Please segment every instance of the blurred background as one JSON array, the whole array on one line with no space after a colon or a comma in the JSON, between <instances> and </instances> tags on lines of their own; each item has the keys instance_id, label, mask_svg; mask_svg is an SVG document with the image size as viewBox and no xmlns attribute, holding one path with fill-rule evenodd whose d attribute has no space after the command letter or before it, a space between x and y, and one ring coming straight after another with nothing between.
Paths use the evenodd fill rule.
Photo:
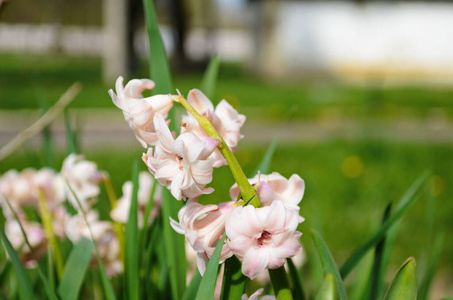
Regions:
<instances>
[{"instance_id":1,"label":"blurred background","mask_svg":"<svg viewBox=\"0 0 453 300\"><path fill-rule=\"evenodd\" d=\"M425 268L436 233L444 233L445 241L431 296L435 299L453 294L453 70L453 3L433 1L305 1L249 0L155 0L162 35L171 64L175 87L185 94L192 88L199 87L204 69L212 54L220 54L221 65L214 103L224 98L247 117L237 157L248 173L252 172L275 135L280 137L272 169L286 176L297 173L306 181L306 193L303 200L301 213L307 220L301 227L305 233L312 226L321 231L340 265L363 239L378 226L386 205L391 201L397 202L413 181L426 170L431 171L427 194L414 205L400 224L389 278L409 255L414 255L420 268ZM79 152L110 173L118 195L122 185L130 176L131 162L141 156L143 150L107 93L119 75L128 79L148 77L148 46L141 1L111 0L44 0L37 5L21 0L0 0L0 147L5 145L53 105L73 82L80 81L84 88L66 111L77 133ZM17 151L0 162L0 174L10 169L51 166L59 170L65 151L65 118L61 115L42 134L28 141ZM234 181L226 168L216 170L214 185L217 191L206 198L207 202L228 200L227 191Z\"/></svg>"}]
</instances>

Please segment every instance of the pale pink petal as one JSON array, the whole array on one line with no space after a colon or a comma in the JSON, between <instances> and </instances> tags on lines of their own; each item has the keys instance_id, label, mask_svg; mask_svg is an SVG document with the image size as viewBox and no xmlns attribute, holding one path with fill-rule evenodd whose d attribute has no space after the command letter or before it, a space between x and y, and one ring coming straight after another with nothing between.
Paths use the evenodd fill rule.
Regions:
<instances>
[{"instance_id":1,"label":"pale pink petal","mask_svg":"<svg viewBox=\"0 0 453 300\"><path fill-rule=\"evenodd\" d=\"M212 111L214 110L214 107L212 103L200 90L196 89L191 89L193 90L189 91L188 99L187 99L190 104L196 109L198 113L202 114L209 110Z\"/></svg>"},{"instance_id":2,"label":"pale pink petal","mask_svg":"<svg viewBox=\"0 0 453 300\"><path fill-rule=\"evenodd\" d=\"M246 276L253 280L255 277L267 267L269 259L268 249L264 247L265 248L259 248L258 250L252 247L245 255L242 261L242 273Z\"/></svg>"}]
</instances>

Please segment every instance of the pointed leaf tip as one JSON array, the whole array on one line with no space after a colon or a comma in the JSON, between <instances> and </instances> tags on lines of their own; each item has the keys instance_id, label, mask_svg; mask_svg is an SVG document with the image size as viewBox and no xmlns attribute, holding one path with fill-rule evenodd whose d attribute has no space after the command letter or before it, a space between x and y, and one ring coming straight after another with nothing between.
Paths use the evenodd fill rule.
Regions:
<instances>
[{"instance_id":1,"label":"pointed leaf tip","mask_svg":"<svg viewBox=\"0 0 453 300\"><path fill-rule=\"evenodd\" d=\"M398 271L391 283L384 297L384 300L415 300L417 296L417 288L416 269L416 265L414 257L409 257L403 264Z\"/></svg>"}]
</instances>

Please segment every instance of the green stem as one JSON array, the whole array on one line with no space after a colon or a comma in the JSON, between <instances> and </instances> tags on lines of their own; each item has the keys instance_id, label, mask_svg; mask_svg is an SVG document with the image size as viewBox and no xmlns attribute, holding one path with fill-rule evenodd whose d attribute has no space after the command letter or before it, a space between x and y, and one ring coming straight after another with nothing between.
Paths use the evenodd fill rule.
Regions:
<instances>
[{"instance_id":1,"label":"green stem","mask_svg":"<svg viewBox=\"0 0 453 300\"><path fill-rule=\"evenodd\" d=\"M249 203L255 207L260 207L261 205L257 194L255 189L251 185L248 181L246 176L236 158L220 135L211 123L208 118L203 116L198 113L184 97L180 96L175 98L175 100L183 105L192 115L199 123L210 137L219 141L219 143L217 147L227 162L230 169L234 178L237 183L241 193L242 197L245 202L250 201L248 200L252 199Z\"/></svg>"},{"instance_id":2,"label":"green stem","mask_svg":"<svg viewBox=\"0 0 453 300\"><path fill-rule=\"evenodd\" d=\"M287 275L285 270L283 266L277 269L268 269L274 291L274 293L276 296L277 300L292 300L293 298L291 292Z\"/></svg>"},{"instance_id":3,"label":"green stem","mask_svg":"<svg viewBox=\"0 0 453 300\"><path fill-rule=\"evenodd\" d=\"M57 271L58 279L61 280L63 273L64 265L63 267L63 262L61 254L55 234L53 228L52 217L48 208L45 197L44 191L40 188L38 188L38 199L39 207L41 215L42 222L44 226L44 229L47 240L53 253L52 253L55 260L56 269Z\"/></svg>"}]
</instances>

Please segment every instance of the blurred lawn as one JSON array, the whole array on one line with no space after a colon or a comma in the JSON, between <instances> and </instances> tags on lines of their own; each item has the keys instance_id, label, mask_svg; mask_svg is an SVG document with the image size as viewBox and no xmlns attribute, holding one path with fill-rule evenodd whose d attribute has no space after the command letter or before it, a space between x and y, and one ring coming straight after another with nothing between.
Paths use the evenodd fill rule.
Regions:
<instances>
[{"instance_id":1,"label":"blurred lawn","mask_svg":"<svg viewBox=\"0 0 453 300\"><path fill-rule=\"evenodd\" d=\"M356 118L380 118L384 119L445 117L453 119L453 89L416 87L398 88L384 87L385 82L371 82L368 87L349 86L327 83L267 82L249 76L236 66L228 65L221 67L217 91L217 100L224 98L251 118L281 119L290 110L296 110L293 117L307 119L318 118L328 111L334 111L336 116ZM114 87L114 81L107 85L101 84L101 60L96 58L70 58L59 56L14 55L0 54L0 109L38 108L42 99L46 99L52 104L75 80L83 82L84 89L71 107L113 107L106 90ZM192 88L200 86L202 72L175 74L175 86L185 95ZM132 77L147 77L147 67L144 63L142 69Z\"/></svg>"},{"instance_id":2,"label":"blurred lawn","mask_svg":"<svg viewBox=\"0 0 453 300\"><path fill-rule=\"evenodd\" d=\"M440 266L443 270L451 272L453 268L453 217L453 173L453 144L404 143L393 141L360 140L352 141L334 140L320 143L306 143L278 148L271 168L286 176L297 173L306 181L306 193L302 202L302 214L307 220L302 226L304 241L309 238L308 229L313 225L321 231L337 259L342 261L363 238L377 225L388 201L397 201L415 179L425 170L432 170L428 194L435 196L436 206L435 232L445 232L447 237ZM448 118L453 118L453 90L416 87L412 88L377 88L351 87L332 84L287 84L269 83L243 74L240 69L233 66L226 66L221 69L217 92L218 98L225 98L246 114L249 122L262 118L279 119L294 105L299 106L294 118L312 119L317 118L326 110L333 110L344 116L357 119L380 118L406 118L423 119L439 113ZM106 91L114 86L114 82L107 86L100 83L100 63L99 59L0 55L0 109L38 108L39 99L47 98L52 103L77 79L84 84L84 90L72 105L76 107L113 107ZM408 255L414 255L418 261L433 243L433 235L429 231L427 202L425 197L416 203L404 218L400 228L393 259L394 265L400 265ZM122 149L108 149L85 152L87 158L98 163L100 168L109 171L118 194L124 181L129 179L132 160L140 158L142 151L137 143L135 152ZM26 147L19 152L0 163L0 173L12 168L43 167L43 159L37 151ZM228 190L233 181L227 168L216 170L214 184L216 191L213 195L204 197L202 201L220 202L228 200ZM238 158L248 173L252 172L266 149L251 147L239 147ZM198 86L201 78L201 74L177 74L174 85L185 94L189 89ZM63 158L62 154L55 161L58 170ZM145 67L137 76L146 77Z\"/></svg>"}]
</instances>

